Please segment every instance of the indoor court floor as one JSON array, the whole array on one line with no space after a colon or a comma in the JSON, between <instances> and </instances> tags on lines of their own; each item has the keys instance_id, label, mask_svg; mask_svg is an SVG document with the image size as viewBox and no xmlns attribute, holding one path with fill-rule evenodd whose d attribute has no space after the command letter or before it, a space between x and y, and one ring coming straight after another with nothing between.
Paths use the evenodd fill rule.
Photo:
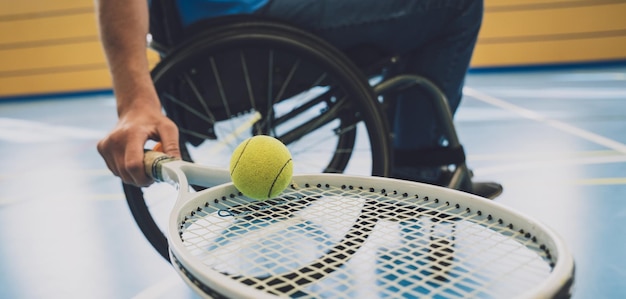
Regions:
<instances>
[{"instance_id":1,"label":"indoor court floor","mask_svg":"<svg viewBox=\"0 0 626 299\"><path fill-rule=\"evenodd\" d=\"M476 180L494 180L504 185L504 193L495 200L546 223L561 235L574 255L576 266L574 298L626 298L626 92L626 64L489 71L472 70L467 81L464 100L454 120ZM0 252L0 298L192 298L196 297L180 281L171 267L152 248L140 232L128 210L119 180L111 175L96 151L96 142L112 128L116 120L113 95L105 93L40 98L0 99Z\"/></svg>"}]
</instances>

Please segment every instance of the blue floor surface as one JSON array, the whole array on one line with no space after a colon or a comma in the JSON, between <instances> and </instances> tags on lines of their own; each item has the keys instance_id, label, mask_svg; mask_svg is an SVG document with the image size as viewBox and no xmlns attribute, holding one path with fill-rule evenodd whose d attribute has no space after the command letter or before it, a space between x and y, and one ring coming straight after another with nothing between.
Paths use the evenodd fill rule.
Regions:
<instances>
[{"instance_id":1,"label":"blue floor surface","mask_svg":"<svg viewBox=\"0 0 626 299\"><path fill-rule=\"evenodd\" d=\"M458 132L477 180L493 180L502 183L505 189L497 201L538 219L556 230L564 239L575 257L577 274L574 298L626 298L626 234L621 230L626 224L626 67L616 67L471 73L468 78L463 101L455 118ZM195 297L178 278L171 267L148 244L134 222L126 205L119 180L111 175L96 151L96 144L115 124L116 114L112 95L99 94L81 97L52 97L40 100L0 101L0 240L0 298L191 298Z\"/></svg>"}]
</instances>

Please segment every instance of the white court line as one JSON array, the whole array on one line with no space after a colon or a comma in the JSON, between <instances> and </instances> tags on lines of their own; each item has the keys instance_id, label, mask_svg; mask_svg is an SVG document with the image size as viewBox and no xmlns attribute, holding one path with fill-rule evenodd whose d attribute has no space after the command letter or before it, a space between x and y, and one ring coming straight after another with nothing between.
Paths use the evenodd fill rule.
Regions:
<instances>
[{"instance_id":1,"label":"white court line","mask_svg":"<svg viewBox=\"0 0 626 299\"><path fill-rule=\"evenodd\" d=\"M490 175L514 171L523 171L521 170L560 168L564 166L575 165L590 165L599 164L622 163L626 163L626 155L620 155L618 156L612 156L590 157L585 158L573 157L553 160L547 161L543 160L537 161L521 161L516 163L502 164L492 167L482 167L478 169L472 169L476 175Z\"/></svg>"},{"instance_id":2,"label":"white court line","mask_svg":"<svg viewBox=\"0 0 626 299\"><path fill-rule=\"evenodd\" d=\"M576 158L578 159L594 157L601 157L620 156L625 157L621 153L610 150L595 150L593 151L579 151L575 152L573 151L569 152L565 151L555 152L532 152L510 153L484 154L469 154L466 159L473 161L484 161L493 162L519 160L529 160L533 161L542 160L552 160L556 157L561 159L566 158Z\"/></svg>"},{"instance_id":3,"label":"white court line","mask_svg":"<svg viewBox=\"0 0 626 299\"><path fill-rule=\"evenodd\" d=\"M559 121L550 119L533 111L526 109L491 96L480 92L472 88L466 87L463 90L464 94L486 103L490 104L515 113L521 116L547 125L597 144L607 147L623 154L626 154L626 145L611 139L599 135L564 123Z\"/></svg>"},{"instance_id":4,"label":"white court line","mask_svg":"<svg viewBox=\"0 0 626 299\"><path fill-rule=\"evenodd\" d=\"M60 140L77 140L92 139L96 140L104 136L106 132L78 127L68 126L54 125L42 122L19 119L0 117L0 141L5 141L17 143L29 143L56 142Z\"/></svg>"}]
</instances>

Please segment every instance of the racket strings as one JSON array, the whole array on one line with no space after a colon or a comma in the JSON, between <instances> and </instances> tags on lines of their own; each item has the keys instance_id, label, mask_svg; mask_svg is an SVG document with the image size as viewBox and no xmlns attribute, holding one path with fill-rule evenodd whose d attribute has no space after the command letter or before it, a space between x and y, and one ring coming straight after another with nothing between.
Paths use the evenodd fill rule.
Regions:
<instances>
[{"instance_id":1,"label":"racket strings","mask_svg":"<svg viewBox=\"0 0 626 299\"><path fill-rule=\"evenodd\" d=\"M463 243L471 242L472 246L463 246L455 255L453 247L444 248L453 256L456 267L445 269L446 283L453 283L458 290L464 290L462 297L488 297L488 290L502 284L502 280L513 280L516 284L507 284L507 291L515 289L521 293L542 281L549 273L552 266L543 261L550 261L550 255L537 243L537 239L526 232L513 230L514 226L501 219L496 220L490 215L484 215L480 210L473 212L468 208L463 209L459 204L450 205L446 203L446 208L440 208L439 220L456 221L453 237L458 236ZM434 293L450 293L450 291L439 288L433 288ZM467 271L457 265L463 265L474 272ZM499 275L507 278L498 280ZM438 277L445 277L440 273ZM515 277L517 273L519 277Z\"/></svg>"},{"instance_id":2,"label":"racket strings","mask_svg":"<svg viewBox=\"0 0 626 299\"><path fill-rule=\"evenodd\" d=\"M196 257L204 266L257 289L278 295L324 297L361 297L364 283L369 282L366 293L383 297L426 296L494 298L523 291L542 281L550 272L551 266L544 261L554 262L548 251L531 235L498 218L464 207L459 203L406 193L354 186L333 186L329 184L294 186L277 199L265 202L252 202L235 194L222 199L229 202L227 206L215 205L217 199L193 210L180 225L179 234L187 251Z\"/></svg>"}]
</instances>

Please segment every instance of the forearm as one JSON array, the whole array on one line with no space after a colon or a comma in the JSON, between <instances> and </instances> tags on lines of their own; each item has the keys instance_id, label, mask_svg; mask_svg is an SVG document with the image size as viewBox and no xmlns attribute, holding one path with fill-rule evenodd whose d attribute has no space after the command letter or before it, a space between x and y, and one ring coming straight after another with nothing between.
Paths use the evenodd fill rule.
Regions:
<instances>
[{"instance_id":1,"label":"forearm","mask_svg":"<svg viewBox=\"0 0 626 299\"><path fill-rule=\"evenodd\" d=\"M98 18L101 40L113 81L113 88L116 94L118 113L121 116L134 107L161 109L155 93L149 71L149 65L146 53L146 36L148 32L148 5L146 0L97 0Z\"/></svg>"}]
</instances>

